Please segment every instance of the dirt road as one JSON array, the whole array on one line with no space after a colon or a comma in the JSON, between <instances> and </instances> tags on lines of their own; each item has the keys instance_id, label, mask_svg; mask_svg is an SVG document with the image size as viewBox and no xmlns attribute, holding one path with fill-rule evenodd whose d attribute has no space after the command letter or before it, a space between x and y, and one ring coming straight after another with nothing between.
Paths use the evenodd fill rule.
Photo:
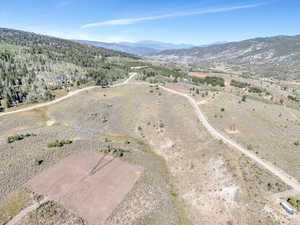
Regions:
<instances>
[{"instance_id":1,"label":"dirt road","mask_svg":"<svg viewBox=\"0 0 300 225\"><path fill-rule=\"evenodd\" d=\"M41 205L47 202L49 200L46 198L44 199L40 202L36 202L32 205L24 209L17 214L13 219L9 221L6 225L14 225L18 222L25 216L29 213L37 209Z\"/></svg>"},{"instance_id":2,"label":"dirt road","mask_svg":"<svg viewBox=\"0 0 300 225\"><path fill-rule=\"evenodd\" d=\"M220 133L214 128L210 125L208 121L200 109L196 101L190 96L186 94L161 86L159 87L164 90L173 94L181 96L187 98L194 108L198 118L202 122L204 126L212 136L235 148L253 160L266 169L279 178L285 183L290 186L298 192L300 193L300 184L298 180L288 174L284 171L268 162L263 160L253 153L238 144L229 138ZM20 112L24 112L28 111L42 107L52 105L62 101L80 93L92 89L96 87L94 85L93 87L89 87L72 92L68 94L68 95L50 102L14 111L0 114L0 118L2 116L13 114ZM117 87L125 85L137 74L135 73L131 73L129 78L123 82L112 86L113 87Z\"/></svg>"},{"instance_id":3,"label":"dirt road","mask_svg":"<svg viewBox=\"0 0 300 225\"><path fill-rule=\"evenodd\" d=\"M68 95L62 97L49 102L36 105L21 109L9 112L2 113L1 112L0 117L8 115L17 114L15 113L25 112L40 108L52 105L60 102L70 98L78 94L95 88L100 86L91 86L85 88L76 90L68 93ZM129 77L129 78L122 82L111 86L112 88L122 86L127 84L136 74L137 73L131 73Z\"/></svg>"},{"instance_id":4,"label":"dirt road","mask_svg":"<svg viewBox=\"0 0 300 225\"><path fill-rule=\"evenodd\" d=\"M212 136L235 148L253 160L279 178L286 184L290 186L298 192L300 193L300 184L297 179L296 179L288 174L284 171L268 162L263 160L253 153L238 144L229 138L224 136L211 126L206 118L200 109L199 106L195 100L190 96L186 94L161 86L160 86L162 89L173 94L182 96L183 97L187 98L194 108L196 112L197 116L204 126Z\"/></svg>"}]
</instances>

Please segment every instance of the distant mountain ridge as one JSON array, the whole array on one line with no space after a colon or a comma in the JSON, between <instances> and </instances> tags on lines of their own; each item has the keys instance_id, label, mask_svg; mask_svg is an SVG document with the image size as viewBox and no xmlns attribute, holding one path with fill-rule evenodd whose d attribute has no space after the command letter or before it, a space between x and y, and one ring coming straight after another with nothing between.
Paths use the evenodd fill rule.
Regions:
<instances>
[{"instance_id":1,"label":"distant mountain ridge","mask_svg":"<svg viewBox=\"0 0 300 225\"><path fill-rule=\"evenodd\" d=\"M150 48L162 51L162 50L173 49L179 49L195 47L194 45L187 44L181 43L183 44L177 44L161 42L157 41L145 40L146 41L132 42L133 43L127 42L122 42L119 44L124 44L124 45L140 47Z\"/></svg>"},{"instance_id":2,"label":"distant mountain ridge","mask_svg":"<svg viewBox=\"0 0 300 225\"><path fill-rule=\"evenodd\" d=\"M155 54L161 51L163 51L169 49L176 49L189 48L194 47L193 45L185 44L177 44L167 43L156 41L149 41L129 42L125 42L111 43L94 41L82 40L73 40L80 43L82 43L92 45L109 49L113 50L120 51L132 54L148 56L149 55Z\"/></svg>"},{"instance_id":3,"label":"distant mountain ridge","mask_svg":"<svg viewBox=\"0 0 300 225\"><path fill-rule=\"evenodd\" d=\"M185 62L190 65L199 66L197 67L207 68L217 64L224 64L232 66L241 70L245 70L255 74L270 77L275 77L300 79L300 35L295 36L279 36L260 38L251 39L243 41L212 45L204 47L196 47L188 49L171 50L167 50L156 53L153 54L153 58L164 60L170 60L180 62Z\"/></svg>"}]
</instances>

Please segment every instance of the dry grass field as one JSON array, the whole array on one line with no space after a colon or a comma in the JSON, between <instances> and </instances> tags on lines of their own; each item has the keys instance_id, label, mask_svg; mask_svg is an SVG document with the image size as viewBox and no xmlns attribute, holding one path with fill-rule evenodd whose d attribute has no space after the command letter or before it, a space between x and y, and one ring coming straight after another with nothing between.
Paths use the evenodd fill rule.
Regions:
<instances>
[{"instance_id":1,"label":"dry grass field","mask_svg":"<svg viewBox=\"0 0 300 225\"><path fill-rule=\"evenodd\" d=\"M227 93L221 93L206 104L201 106L212 125L232 138L256 153L262 158L264 158L285 170L287 172L300 180L300 160L299 147L294 144L300 137L300 112L297 110L291 109L284 106L272 104L268 104L258 101L247 99L246 102L240 102L241 98ZM231 130L234 125L235 131ZM225 109L222 113L221 109Z\"/></svg>"},{"instance_id":2,"label":"dry grass field","mask_svg":"<svg viewBox=\"0 0 300 225\"><path fill-rule=\"evenodd\" d=\"M221 225L239 224L248 225L266 225L293 224L269 199L269 195L289 189L285 185L244 156L211 137L198 120L191 105L183 98L165 92L158 88L147 85L130 84L122 87L110 89L94 89L44 109L16 115L0 118L0 123L6 126L1 135L0 158L0 191L2 204L8 204L6 195L17 190L37 174L76 152L83 151L96 151L101 152L109 146L126 150L121 159L145 169L132 189L104 223L108 225L126 224L157 225L188 225L192 224ZM41 206L21 220L18 225L33 225L37 219L41 224L82 224L79 218L56 203L50 202ZM217 129L227 129L230 123L225 123L227 114L236 107L224 101L227 105L221 106L222 96L218 96L203 108ZM28 132L37 135L9 144L5 141L8 136ZM284 131L298 129L295 124L295 120L283 114L282 123L277 122L279 127L288 124ZM72 144L57 148L48 148L47 144L53 140L73 139ZM253 144L254 148L263 155L264 143L254 142L254 138L244 140L248 144ZM292 135L284 144L291 146L290 151L295 152ZM266 119L261 119L261 126L270 126ZM240 133L247 132L243 127L237 124ZM264 106L256 107L257 112L265 110ZM223 118L215 118L214 114L222 114ZM275 211L265 211L266 205ZM274 146L274 160L277 160L276 151ZM220 107L224 107L226 111L221 113ZM246 108L248 103L241 104ZM249 117L254 113L249 111ZM265 154L272 155L270 151Z\"/></svg>"}]
</instances>

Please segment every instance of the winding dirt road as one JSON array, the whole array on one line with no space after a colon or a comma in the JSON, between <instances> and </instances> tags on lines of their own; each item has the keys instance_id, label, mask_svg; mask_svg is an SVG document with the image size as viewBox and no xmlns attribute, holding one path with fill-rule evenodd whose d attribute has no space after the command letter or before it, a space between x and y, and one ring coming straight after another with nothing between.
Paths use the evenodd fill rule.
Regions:
<instances>
[{"instance_id":1,"label":"winding dirt road","mask_svg":"<svg viewBox=\"0 0 300 225\"><path fill-rule=\"evenodd\" d=\"M217 139L221 140L225 143L233 147L241 152L253 160L266 169L279 178L286 184L290 186L296 191L300 193L300 184L297 179L291 176L281 169L264 160L263 160L256 155L235 142L229 138L224 136L211 126L206 118L200 109L199 106L195 100L190 96L186 94L161 86L159 87L166 91L176 95L179 95L188 99L191 104L194 108L198 118L203 124L210 134Z\"/></svg>"},{"instance_id":2,"label":"winding dirt road","mask_svg":"<svg viewBox=\"0 0 300 225\"><path fill-rule=\"evenodd\" d=\"M161 86L159 87L170 93L184 97L188 99L188 100L194 108L198 118L202 122L204 126L212 136L235 148L256 162L263 167L282 180L286 184L290 186L298 192L300 193L300 184L297 179L286 173L286 172L270 163L258 157L257 155L238 144L229 138L218 132L215 128L211 126L206 118L202 112L199 106L195 100L190 96L181 92ZM93 86L81 89L71 92L67 95L47 103L40 104L26 108L10 112L2 113L0 115L1 116L9 115L28 111L58 103L74 96L82 92L96 88L98 86ZM122 82L110 87L117 87L125 85L135 76L138 74L131 72L129 78Z\"/></svg>"},{"instance_id":3,"label":"winding dirt road","mask_svg":"<svg viewBox=\"0 0 300 225\"><path fill-rule=\"evenodd\" d=\"M297 179L291 176L281 169L266 161L260 158L256 155L222 134L215 129L215 128L211 126L201 110L198 103L190 96L186 94L167 88L161 85L160 88L172 94L181 96L186 98L194 108L197 116L204 126L213 137L217 139L221 140L228 145L233 147L241 152L253 160L276 176L280 179L286 184L292 187L296 192L300 193L300 184ZM24 112L43 107L55 104L62 101L67 99L82 92L93 89L98 86L89 87L71 92L68 95L50 102L41 104L26 108L10 112L0 114L0 118L2 116L9 115L21 112ZM24 210L21 214L17 216L18 220L12 220L8 225L13 225L17 221L29 211L33 210L36 206L36 205ZM117 87L125 85L137 74L135 73L131 73L129 78L123 82L110 87Z\"/></svg>"},{"instance_id":4,"label":"winding dirt road","mask_svg":"<svg viewBox=\"0 0 300 225\"><path fill-rule=\"evenodd\" d=\"M25 112L40 108L48 106L61 102L74 96L85 91L87 91L95 88L100 86L92 86L76 90L68 93L68 95L62 97L49 102L39 104L25 108L9 112L2 113L1 112L0 117L8 115L17 114L15 113ZM122 86L127 84L136 74L137 73L131 73L129 77L129 78L122 82L111 86L112 88Z\"/></svg>"}]
</instances>

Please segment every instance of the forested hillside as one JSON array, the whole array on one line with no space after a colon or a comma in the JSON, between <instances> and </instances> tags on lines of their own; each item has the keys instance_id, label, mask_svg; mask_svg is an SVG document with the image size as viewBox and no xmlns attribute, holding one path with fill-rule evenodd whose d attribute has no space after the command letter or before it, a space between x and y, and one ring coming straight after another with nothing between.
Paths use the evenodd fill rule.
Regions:
<instances>
[{"instance_id":1,"label":"forested hillside","mask_svg":"<svg viewBox=\"0 0 300 225\"><path fill-rule=\"evenodd\" d=\"M8 29L0 28L0 111L17 105L21 103L29 103L54 99L56 90L68 90L73 87L85 85L89 83L94 83L98 85L106 85L115 81L128 75L128 70L131 64L127 62L137 60L135 56L106 49L77 43L70 41L47 36L39 35L32 33ZM110 60L115 58L119 60Z\"/></svg>"}]
</instances>

